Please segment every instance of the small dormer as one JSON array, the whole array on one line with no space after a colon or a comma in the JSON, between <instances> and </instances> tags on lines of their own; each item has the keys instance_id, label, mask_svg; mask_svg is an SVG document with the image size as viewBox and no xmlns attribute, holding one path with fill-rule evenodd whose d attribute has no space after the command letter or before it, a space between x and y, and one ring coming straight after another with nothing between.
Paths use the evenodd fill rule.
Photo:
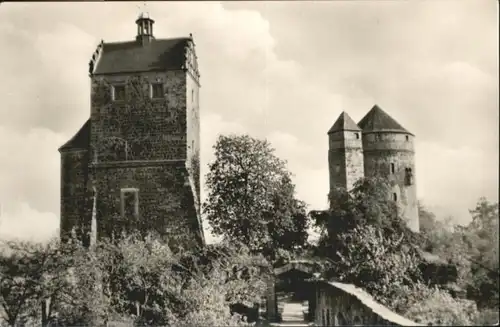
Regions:
<instances>
[{"instance_id":1,"label":"small dormer","mask_svg":"<svg viewBox=\"0 0 500 327\"><path fill-rule=\"evenodd\" d=\"M151 19L147 13L142 13L136 21L137 27L137 33L136 40L142 44L148 44L150 41L154 39L153 32L153 28L154 20Z\"/></svg>"}]
</instances>

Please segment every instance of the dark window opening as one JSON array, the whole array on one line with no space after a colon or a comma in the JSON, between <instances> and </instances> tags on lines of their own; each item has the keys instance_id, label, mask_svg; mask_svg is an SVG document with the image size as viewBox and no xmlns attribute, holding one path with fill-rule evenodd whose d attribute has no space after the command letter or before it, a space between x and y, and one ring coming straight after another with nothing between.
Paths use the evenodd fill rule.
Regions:
<instances>
[{"instance_id":1,"label":"dark window opening","mask_svg":"<svg viewBox=\"0 0 500 327\"><path fill-rule=\"evenodd\" d=\"M116 101L120 101L125 100L125 86L123 85L115 85L113 88L113 100Z\"/></svg>"},{"instance_id":2,"label":"dark window opening","mask_svg":"<svg viewBox=\"0 0 500 327\"><path fill-rule=\"evenodd\" d=\"M407 135L405 136L407 143L409 140L409 136Z\"/></svg>"},{"instance_id":3,"label":"dark window opening","mask_svg":"<svg viewBox=\"0 0 500 327\"><path fill-rule=\"evenodd\" d=\"M395 164L393 163L391 163L391 174L394 174L395 172Z\"/></svg>"},{"instance_id":4,"label":"dark window opening","mask_svg":"<svg viewBox=\"0 0 500 327\"><path fill-rule=\"evenodd\" d=\"M355 133L356 140L357 139L361 138L360 137L359 133Z\"/></svg>"},{"instance_id":5,"label":"dark window opening","mask_svg":"<svg viewBox=\"0 0 500 327\"><path fill-rule=\"evenodd\" d=\"M153 84L152 85L152 98L163 98L164 94L163 85L162 83L155 83Z\"/></svg>"},{"instance_id":6,"label":"dark window opening","mask_svg":"<svg viewBox=\"0 0 500 327\"><path fill-rule=\"evenodd\" d=\"M406 168L405 171L405 177L406 185L412 185L413 183L413 176L412 169L410 168Z\"/></svg>"},{"instance_id":7,"label":"dark window opening","mask_svg":"<svg viewBox=\"0 0 500 327\"><path fill-rule=\"evenodd\" d=\"M191 101L193 104L194 100L194 90L192 90L191 95Z\"/></svg>"},{"instance_id":8,"label":"dark window opening","mask_svg":"<svg viewBox=\"0 0 500 327\"><path fill-rule=\"evenodd\" d=\"M397 194L395 193L393 193L393 201L397 201Z\"/></svg>"},{"instance_id":9,"label":"dark window opening","mask_svg":"<svg viewBox=\"0 0 500 327\"><path fill-rule=\"evenodd\" d=\"M121 211L123 219L137 218L139 214L139 206L138 189L121 189Z\"/></svg>"}]
</instances>

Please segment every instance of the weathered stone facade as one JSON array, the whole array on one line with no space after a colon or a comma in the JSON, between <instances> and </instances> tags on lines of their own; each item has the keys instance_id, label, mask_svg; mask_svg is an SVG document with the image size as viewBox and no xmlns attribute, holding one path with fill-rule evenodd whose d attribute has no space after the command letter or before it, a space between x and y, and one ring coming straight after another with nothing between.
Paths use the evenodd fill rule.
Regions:
<instances>
[{"instance_id":1,"label":"weathered stone facade","mask_svg":"<svg viewBox=\"0 0 500 327\"><path fill-rule=\"evenodd\" d=\"M193 38L156 40L152 35L153 20L141 17L137 20L138 34L136 41L119 43L100 43L90 63L91 93L90 119L71 141L60 148L62 169L61 178L61 236L65 237L77 225L84 238L108 236L126 231L157 232L167 239L180 238L192 244L203 244L204 240L200 214L199 119L199 76Z\"/></svg>"},{"instance_id":2,"label":"weathered stone facade","mask_svg":"<svg viewBox=\"0 0 500 327\"><path fill-rule=\"evenodd\" d=\"M353 188L355 182L364 176L363 146L361 136L361 130L346 113L343 112L332 128L328 131L329 141L329 154L330 190L332 190L337 186L345 187L349 190Z\"/></svg>"},{"instance_id":3,"label":"weathered stone facade","mask_svg":"<svg viewBox=\"0 0 500 327\"><path fill-rule=\"evenodd\" d=\"M363 177L381 177L387 180L392 187L388 198L396 202L401 215L407 222L409 228L416 232L419 232L419 221L415 177L415 162L414 135L405 129L378 106L374 106L366 116L357 124L344 112L337 120L328 133L329 137L329 155L330 191L334 190L335 186L345 187L347 190L351 190L355 182Z\"/></svg>"}]
</instances>

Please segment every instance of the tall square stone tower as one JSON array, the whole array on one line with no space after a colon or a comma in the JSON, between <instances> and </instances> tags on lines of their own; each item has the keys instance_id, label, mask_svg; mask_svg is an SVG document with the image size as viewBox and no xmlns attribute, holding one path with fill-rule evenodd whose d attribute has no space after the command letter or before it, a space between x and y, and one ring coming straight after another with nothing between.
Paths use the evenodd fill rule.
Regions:
<instances>
[{"instance_id":1,"label":"tall square stone tower","mask_svg":"<svg viewBox=\"0 0 500 327\"><path fill-rule=\"evenodd\" d=\"M103 236L110 236L134 231L145 232L157 232L167 240L180 240L195 245L205 244L200 214L200 178L199 155L200 133L199 110L199 74L193 37L165 39L156 39L153 34L153 20L144 14L137 19L137 35L135 41L106 43L101 40L89 64L89 74L91 81L91 103L90 118L73 138L60 148L61 158L61 237L65 239L71 231L75 231L88 245Z\"/></svg>"}]
</instances>

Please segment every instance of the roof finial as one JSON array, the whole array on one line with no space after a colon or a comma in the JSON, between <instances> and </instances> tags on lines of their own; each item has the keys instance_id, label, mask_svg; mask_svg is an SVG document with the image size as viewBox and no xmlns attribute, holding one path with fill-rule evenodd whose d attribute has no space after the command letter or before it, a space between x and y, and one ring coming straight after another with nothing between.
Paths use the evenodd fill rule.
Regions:
<instances>
[{"instance_id":1,"label":"roof finial","mask_svg":"<svg viewBox=\"0 0 500 327\"><path fill-rule=\"evenodd\" d=\"M143 5L137 5L137 7L140 13L139 16L139 18L149 18L149 14L146 10L147 8L147 4L145 0L142 4Z\"/></svg>"}]
</instances>

